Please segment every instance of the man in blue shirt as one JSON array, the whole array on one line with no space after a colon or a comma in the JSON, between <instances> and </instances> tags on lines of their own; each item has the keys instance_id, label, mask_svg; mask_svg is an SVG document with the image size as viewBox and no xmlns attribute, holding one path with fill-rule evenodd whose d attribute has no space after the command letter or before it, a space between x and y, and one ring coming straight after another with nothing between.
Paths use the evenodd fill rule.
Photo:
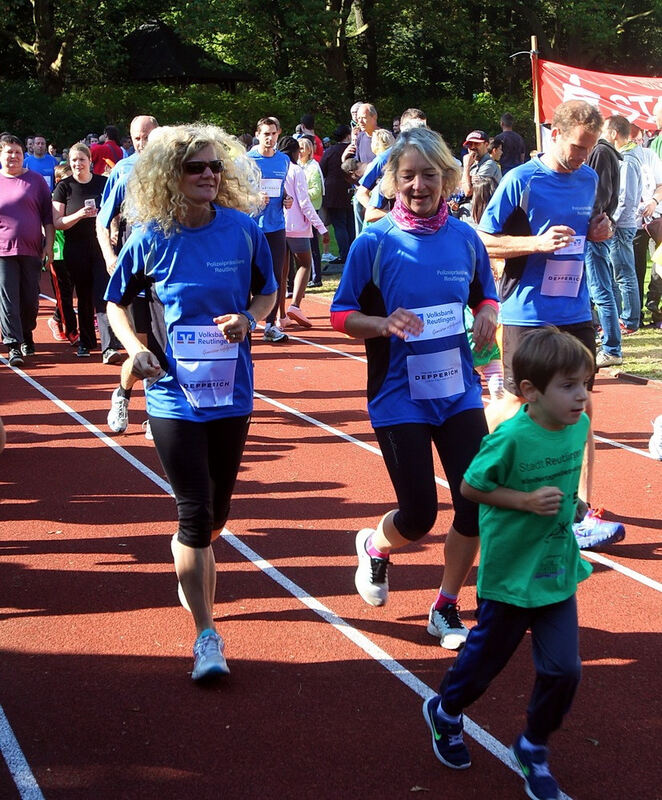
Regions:
<instances>
[{"instance_id":1,"label":"man in blue shirt","mask_svg":"<svg viewBox=\"0 0 662 800\"><path fill-rule=\"evenodd\" d=\"M42 175L47 184L50 191L52 192L54 188L54 170L58 163L56 159L47 153L47 146L45 137L40 134L35 134L33 142L33 154L25 156L23 166Z\"/></svg>"}]
</instances>

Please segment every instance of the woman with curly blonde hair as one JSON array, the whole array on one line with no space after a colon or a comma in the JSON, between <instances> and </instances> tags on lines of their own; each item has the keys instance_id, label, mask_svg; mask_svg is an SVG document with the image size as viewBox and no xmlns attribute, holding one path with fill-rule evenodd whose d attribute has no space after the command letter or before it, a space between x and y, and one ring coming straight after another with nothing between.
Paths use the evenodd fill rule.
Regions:
<instances>
[{"instance_id":1,"label":"woman with curly blonde hair","mask_svg":"<svg viewBox=\"0 0 662 800\"><path fill-rule=\"evenodd\" d=\"M253 382L250 337L258 319L263 319L273 307L277 290L270 252L263 233L247 213L260 202L255 168L237 141L215 126L192 125L161 129L143 152L128 183L125 212L135 229L120 253L107 292L109 317L130 358L133 373L146 381L147 410L155 445L176 498L179 525L171 543L182 605L191 612L196 629L192 678L198 680L229 673L223 643L212 618L217 571L211 543L225 526L252 410ZM146 347L138 340L127 313L128 304L144 289L150 305L152 327Z\"/></svg>"}]
</instances>

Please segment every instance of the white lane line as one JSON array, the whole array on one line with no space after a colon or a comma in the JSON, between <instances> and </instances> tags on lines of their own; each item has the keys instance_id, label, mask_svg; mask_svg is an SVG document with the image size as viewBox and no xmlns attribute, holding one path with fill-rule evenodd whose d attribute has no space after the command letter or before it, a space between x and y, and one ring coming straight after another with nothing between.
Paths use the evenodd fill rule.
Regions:
<instances>
[{"instance_id":1,"label":"white lane line","mask_svg":"<svg viewBox=\"0 0 662 800\"><path fill-rule=\"evenodd\" d=\"M436 693L367 637L305 591L244 543L228 529L224 529L222 536L233 547L266 575L336 629L423 699ZM69 406L40 384L20 370L14 370L32 386L89 431L100 439L141 473L169 495L174 496L170 486L159 476ZM507 747L465 715L465 729L471 737L514 772L519 773L513 762ZM7 728L27 768L24 757L7 721ZM41 800L42 794L37 795L21 795L22 800ZM561 800L573 800L567 795L560 793Z\"/></svg>"},{"instance_id":2,"label":"white lane line","mask_svg":"<svg viewBox=\"0 0 662 800\"><path fill-rule=\"evenodd\" d=\"M592 560L614 570L659 592L662 592L662 583L656 581L614 561L596 552L583 550L582 554Z\"/></svg>"},{"instance_id":3,"label":"white lane line","mask_svg":"<svg viewBox=\"0 0 662 800\"><path fill-rule=\"evenodd\" d=\"M44 797L37 783L10 725L2 706L0 706L0 750L19 793L21 800L44 800Z\"/></svg>"},{"instance_id":4,"label":"white lane line","mask_svg":"<svg viewBox=\"0 0 662 800\"><path fill-rule=\"evenodd\" d=\"M322 422L292 407L270 398L260 393L254 391L254 397L300 419L352 444L380 457L381 458L382 454L379 448L364 442L356 438ZM450 488L448 483L435 475L435 482L447 489Z\"/></svg>"},{"instance_id":5,"label":"white lane line","mask_svg":"<svg viewBox=\"0 0 662 800\"><path fill-rule=\"evenodd\" d=\"M631 453L648 458L657 462L658 459L653 456L648 450L638 449L626 444L622 443L594 434L594 439L601 442L617 448L619 448Z\"/></svg>"}]
</instances>

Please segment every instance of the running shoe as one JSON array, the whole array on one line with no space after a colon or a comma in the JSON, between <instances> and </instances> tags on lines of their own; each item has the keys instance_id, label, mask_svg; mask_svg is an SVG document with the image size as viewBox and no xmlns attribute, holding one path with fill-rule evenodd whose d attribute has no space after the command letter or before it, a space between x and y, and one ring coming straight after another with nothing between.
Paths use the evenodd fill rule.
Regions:
<instances>
[{"instance_id":1,"label":"running shoe","mask_svg":"<svg viewBox=\"0 0 662 800\"><path fill-rule=\"evenodd\" d=\"M15 367L20 367L24 365L24 361L20 347L17 343L17 345L9 347L8 352L8 361L10 366Z\"/></svg>"},{"instance_id":2,"label":"running shoe","mask_svg":"<svg viewBox=\"0 0 662 800\"><path fill-rule=\"evenodd\" d=\"M79 342L79 335L77 332L68 333L66 337L72 346L76 346Z\"/></svg>"},{"instance_id":3,"label":"running shoe","mask_svg":"<svg viewBox=\"0 0 662 800\"><path fill-rule=\"evenodd\" d=\"M547 761L547 748L542 746L532 749L524 748L521 744L522 736L520 735L512 746L511 751L524 779L526 792L532 800L558 800L559 794L558 784L551 774Z\"/></svg>"},{"instance_id":4,"label":"running shoe","mask_svg":"<svg viewBox=\"0 0 662 800\"><path fill-rule=\"evenodd\" d=\"M85 358L90 357L90 349L81 344L79 344L76 355L80 358Z\"/></svg>"},{"instance_id":5,"label":"running shoe","mask_svg":"<svg viewBox=\"0 0 662 800\"><path fill-rule=\"evenodd\" d=\"M51 332L53 339L60 342L67 341L67 337L63 331L61 325L52 317L47 320L47 324Z\"/></svg>"},{"instance_id":6,"label":"running shoe","mask_svg":"<svg viewBox=\"0 0 662 800\"><path fill-rule=\"evenodd\" d=\"M312 280L308 282L307 287L308 288L322 288L323 286L323 282L321 281L316 281Z\"/></svg>"},{"instance_id":7,"label":"running shoe","mask_svg":"<svg viewBox=\"0 0 662 800\"><path fill-rule=\"evenodd\" d=\"M333 261L334 257L334 255L329 252L321 254L321 261L324 262L329 262Z\"/></svg>"},{"instance_id":8,"label":"running shoe","mask_svg":"<svg viewBox=\"0 0 662 800\"><path fill-rule=\"evenodd\" d=\"M35 347L33 342L23 342L20 346L21 354L25 357L30 357L35 355L36 353Z\"/></svg>"},{"instance_id":9,"label":"running shoe","mask_svg":"<svg viewBox=\"0 0 662 800\"><path fill-rule=\"evenodd\" d=\"M652 456L658 460L662 460L662 414L653 421L653 435L649 441L649 451Z\"/></svg>"},{"instance_id":10,"label":"running shoe","mask_svg":"<svg viewBox=\"0 0 662 800\"><path fill-rule=\"evenodd\" d=\"M143 429L145 438L150 441L153 441L154 438L151 430L151 426L149 420L145 420L142 424Z\"/></svg>"},{"instance_id":11,"label":"running shoe","mask_svg":"<svg viewBox=\"0 0 662 800\"><path fill-rule=\"evenodd\" d=\"M358 565L355 575L355 585L358 592L365 602L374 606L383 606L387 602L389 588L387 570L390 562L388 558L378 558L370 556L366 550L365 545L367 540L374 530L370 529L362 529L356 534L355 543L358 560Z\"/></svg>"},{"instance_id":12,"label":"running shoe","mask_svg":"<svg viewBox=\"0 0 662 800\"><path fill-rule=\"evenodd\" d=\"M128 414L129 400L120 394L120 389L118 386L113 392L111 398L111 406L107 416L107 422L108 426L113 433L124 433L128 425Z\"/></svg>"},{"instance_id":13,"label":"running shoe","mask_svg":"<svg viewBox=\"0 0 662 800\"><path fill-rule=\"evenodd\" d=\"M623 361L622 357L613 355L606 353L603 349L597 353L596 360L596 366L599 368L617 365L621 365Z\"/></svg>"},{"instance_id":14,"label":"running shoe","mask_svg":"<svg viewBox=\"0 0 662 800\"><path fill-rule=\"evenodd\" d=\"M191 610L187 600L180 582L178 581L177 588L178 598L183 608L189 612L191 612ZM175 543L177 540L177 532L175 532L171 539L171 550L174 561L175 555Z\"/></svg>"},{"instance_id":15,"label":"running shoe","mask_svg":"<svg viewBox=\"0 0 662 800\"><path fill-rule=\"evenodd\" d=\"M107 348L102 355L102 360L103 364L109 365L116 364L122 361L123 357L121 353L116 350L112 348Z\"/></svg>"},{"instance_id":16,"label":"running shoe","mask_svg":"<svg viewBox=\"0 0 662 800\"><path fill-rule=\"evenodd\" d=\"M300 325L305 328L312 328L312 323L305 315L298 306L290 305L287 311L287 317Z\"/></svg>"},{"instance_id":17,"label":"running shoe","mask_svg":"<svg viewBox=\"0 0 662 800\"><path fill-rule=\"evenodd\" d=\"M263 340L272 343L283 343L288 340L288 336L276 326L272 324L268 324L264 331Z\"/></svg>"},{"instance_id":18,"label":"running shoe","mask_svg":"<svg viewBox=\"0 0 662 800\"><path fill-rule=\"evenodd\" d=\"M437 712L438 705L441 699L441 695L435 695L426 699L423 704L422 711L425 720L431 733L433 751L438 760L452 769L466 769L471 766L471 758L468 750L463 740L463 724L461 719L458 723L451 723L440 718Z\"/></svg>"},{"instance_id":19,"label":"running shoe","mask_svg":"<svg viewBox=\"0 0 662 800\"><path fill-rule=\"evenodd\" d=\"M448 603L440 609L436 609L434 603L430 606L427 629L428 633L439 638L441 647L451 650L458 650L465 644L469 631L460 619L457 604Z\"/></svg>"},{"instance_id":20,"label":"running shoe","mask_svg":"<svg viewBox=\"0 0 662 800\"><path fill-rule=\"evenodd\" d=\"M573 529L579 548L583 550L593 549L622 541L625 537L625 528L621 523L602 520L604 509L600 508L589 508L584 518L580 522L573 524Z\"/></svg>"},{"instance_id":21,"label":"running shoe","mask_svg":"<svg viewBox=\"0 0 662 800\"><path fill-rule=\"evenodd\" d=\"M224 643L222 637L211 629L206 629L197 638L193 648L194 656L194 667L191 676L193 680L197 681L222 675L226 675L230 673L224 654Z\"/></svg>"}]
</instances>

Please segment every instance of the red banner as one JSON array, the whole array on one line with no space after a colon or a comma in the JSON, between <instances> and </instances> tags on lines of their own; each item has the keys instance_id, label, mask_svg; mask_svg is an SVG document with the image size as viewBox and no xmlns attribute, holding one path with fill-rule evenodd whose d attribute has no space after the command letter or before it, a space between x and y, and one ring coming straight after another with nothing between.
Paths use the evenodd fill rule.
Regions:
<instances>
[{"instance_id":1,"label":"red banner","mask_svg":"<svg viewBox=\"0 0 662 800\"><path fill-rule=\"evenodd\" d=\"M598 107L605 118L618 113L643 129L655 130L656 126L652 113L654 107L658 99L662 99L662 78L618 75L585 70L538 59L539 112L541 122L551 122L554 110L558 104L566 100L579 99L584 100Z\"/></svg>"}]
</instances>

